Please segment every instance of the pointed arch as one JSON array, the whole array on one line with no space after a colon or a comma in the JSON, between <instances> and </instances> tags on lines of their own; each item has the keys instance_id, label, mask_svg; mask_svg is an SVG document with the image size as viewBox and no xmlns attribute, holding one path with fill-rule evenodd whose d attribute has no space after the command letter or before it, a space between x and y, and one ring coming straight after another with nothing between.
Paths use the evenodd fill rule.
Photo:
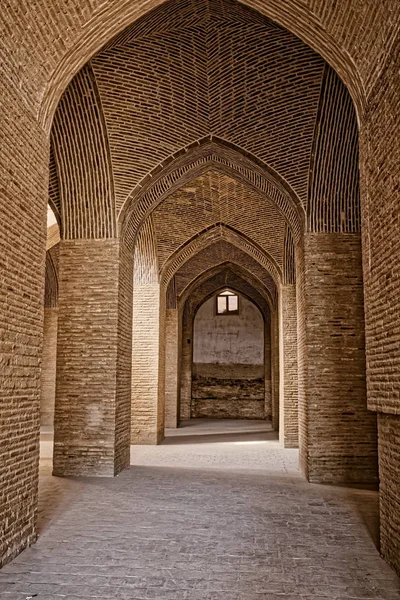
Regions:
<instances>
[{"instance_id":1,"label":"pointed arch","mask_svg":"<svg viewBox=\"0 0 400 600\"><path fill-rule=\"evenodd\" d=\"M276 288L281 280L281 270L273 258L248 238L239 232L221 223L217 223L211 227L204 230L200 233L192 238L185 244L177 249L165 264L160 274L160 279L165 286L175 274L182 266L186 262L193 256L202 250L213 244L220 241L224 241L239 249L262 267L272 279Z\"/></svg>"},{"instance_id":2,"label":"pointed arch","mask_svg":"<svg viewBox=\"0 0 400 600\"><path fill-rule=\"evenodd\" d=\"M63 239L89 239L112 238L116 236L116 217L112 167L107 132L93 69L88 65L79 72L65 93L57 109L51 134L51 144L57 178L59 196L58 201L61 218Z\"/></svg>"},{"instance_id":3,"label":"pointed arch","mask_svg":"<svg viewBox=\"0 0 400 600\"><path fill-rule=\"evenodd\" d=\"M293 232L294 239L299 240L304 229L305 213L301 201L286 181L273 169L248 153L221 139L208 135L169 157L149 173L131 193L125 202L119 217L120 234L129 247L133 247L136 234L142 223L161 202L174 192L211 168L227 175L254 189L274 203Z\"/></svg>"},{"instance_id":4,"label":"pointed arch","mask_svg":"<svg viewBox=\"0 0 400 600\"><path fill-rule=\"evenodd\" d=\"M274 309L274 301L270 291L254 274L243 265L236 262L228 261L224 261L195 276L191 282L186 287L180 295L177 302L182 309L187 299L195 292L197 288L201 286L215 276L222 272L233 273L247 282L264 300L267 304L270 311ZM231 288L231 284L226 284L230 286Z\"/></svg>"},{"instance_id":5,"label":"pointed arch","mask_svg":"<svg viewBox=\"0 0 400 600\"><path fill-rule=\"evenodd\" d=\"M66 51L49 76L38 111L38 120L45 131L49 131L57 105L64 91L73 77L93 55L115 36L132 24L155 9L167 3L166 0L123 0L122 2L105 4L82 26L80 35ZM321 55L337 72L348 88L359 113L364 111L366 93L358 67L352 55L344 48L313 11L300 0L241 0L241 4L248 6L288 30Z\"/></svg>"}]
</instances>

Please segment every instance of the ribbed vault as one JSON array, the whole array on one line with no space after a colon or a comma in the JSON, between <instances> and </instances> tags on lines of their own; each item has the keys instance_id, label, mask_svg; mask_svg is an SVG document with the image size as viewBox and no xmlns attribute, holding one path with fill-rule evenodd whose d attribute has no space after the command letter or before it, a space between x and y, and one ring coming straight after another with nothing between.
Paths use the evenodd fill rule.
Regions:
<instances>
[{"instance_id":1,"label":"ribbed vault","mask_svg":"<svg viewBox=\"0 0 400 600\"><path fill-rule=\"evenodd\" d=\"M265 299L248 281L232 271L230 272L224 270L205 280L194 289L184 305L183 314L184 324L186 324L188 319L193 319L201 305L214 295L222 291L227 287L231 290L244 295L258 307L263 316L264 320L267 324L270 322L270 311L269 306ZM228 284L224 283L228 280Z\"/></svg>"},{"instance_id":2,"label":"ribbed vault","mask_svg":"<svg viewBox=\"0 0 400 600\"><path fill-rule=\"evenodd\" d=\"M261 288L266 289L269 295L271 306L276 306L277 298L277 287L268 269L242 249L225 240L218 240L196 252L180 265L178 269L173 273L175 281L175 288L178 299L185 294L186 290L193 280L200 275L227 262L233 264L246 271L251 273L254 279L258 281Z\"/></svg>"},{"instance_id":3,"label":"ribbed vault","mask_svg":"<svg viewBox=\"0 0 400 600\"><path fill-rule=\"evenodd\" d=\"M214 253L220 259L229 259L229 253L235 255L235 248L250 262L257 263L268 273L275 286L279 284L281 277L280 269L276 263L270 255L264 251L248 238L231 228L219 223L205 230L198 235L192 238L185 244L177 249L163 266L161 273L161 280L166 283L176 274L179 269L195 255L209 247L212 247L211 255Z\"/></svg>"},{"instance_id":4,"label":"ribbed vault","mask_svg":"<svg viewBox=\"0 0 400 600\"><path fill-rule=\"evenodd\" d=\"M233 0L170 0L134 23L108 44L75 76L62 98L55 116L52 137L49 199L62 215L62 234L64 238L96 238L117 236L116 221L118 213L122 238L133 249L135 237L142 223L161 202L208 172L218 172L252 188L247 202L253 204L254 189L277 206L277 211L291 228L294 242L298 243L306 223L311 231L358 231L360 218L357 161L358 144L356 114L347 90L335 73L309 46L269 19ZM328 158L337 165L327 171L325 163Z\"/></svg>"},{"instance_id":5,"label":"ribbed vault","mask_svg":"<svg viewBox=\"0 0 400 600\"><path fill-rule=\"evenodd\" d=\"M367 93L373 86L379 73L379 69L371 69L369 59L373 53L379 52L377 63L383 68L393 35L388 35L396 20L395 15L391 21L386 16L387 5L382 3L378 8L373 0L369 0L363 4L363 11L344 11L340 4L328 4L318 0L307 6L300 0L288 0L284 3L278 0L243 0L242 4L250 6L292 32L322 55L325 60L337 71L348 87L360 113L362 111ZM138 0L133 4L129 1L118 2L118 7L113 3L98 8L95 3L81 15L74 15L68 28L68 42L65 47L58 43L58 53L54 59L52 52L52 65L45 80L45 88L40 97L39 105L39 119L45 128L49 130L57 103L71 78L109 39L123 30L127 23L132 23L144 15L149 16L151 8L163 7L166 3L161 0ZM376 26L382 31L382 40L389 39L386 45L378 46L372 42ZM47 34L44 39L49 40L48 47L54 47ZM41 64L46 65L44 56Z\"/></svg>"},{"instance_id":6,"label":"ribbed vault","mask_svg":"<svg viewBox=\"0 0 400 600\"><path fill-rule=\"evenodd\" d=\"M152 214L158 245L158 256L161 269L171 255L189 239L193 238L203 230L212 226L216 223L222 223L248 238L270 255L278 266L282 269L285 231L285 221L272 201L235 179L217 171L210 170L190 182L171 195L154 210Z\"/></svg>"},{"instance_id":7,"label":"ribbed vault","mask_svg":"<svg viewBox=\"0 0 400 600\"><path fill-rule=\"evenodd\" d=\"M271 307L271 297L269 292L253 274L242 266L228 262L225 262L210 268L193 279L178 298L178 303L181 309L188 300L193 307L198 305L194 302L194 298L203 296L214 293L219 290L227 287L236 290L254 300L265 315L270 313Z\"/></svg>"},{"instance_id":8,"label":"ribbed vault","mask_svg":"<svg viewBox=\"0 0 400 600\"><path fill-rule=\"evenodd\" d=\"M273 203L277 211L292 229L294 238L298 241L304 228L304 209L298 197L286 182L272 169L241 149L213 136L207 136L170 156L153 170L135 187L126 201L119 217L122 237L129 246L133 248L135 236L145 218L172 194L176 194L209 171L213 171L236 181L237 188L241 185L248 188L249 193L264 198L269 206Z\"/></svg>"}]
</instances>

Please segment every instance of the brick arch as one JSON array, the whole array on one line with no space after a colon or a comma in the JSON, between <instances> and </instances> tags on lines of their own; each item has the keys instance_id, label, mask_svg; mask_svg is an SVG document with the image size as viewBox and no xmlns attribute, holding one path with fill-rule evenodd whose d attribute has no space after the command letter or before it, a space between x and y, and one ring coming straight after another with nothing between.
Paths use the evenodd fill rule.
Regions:
<instances>
[{"instance_id":1,"label":"brick arch","mask_svg":"<svg viewBox=\"0 0 400 600\"><path fill-rule=\"evenodd\" d=\"M220 269L222 264L229 263L239 269L243 269L252 276L254 282L257 281L259 288L268 292L271 303L271 307L276 308L278 295L277 288L272 278L265 268L248 254L241 249L224 240L211 244L188 259L174 275L174 289L177 299L183 296L193 280L203 273L210 272L211 269ZM163 282L163 287L168 287L167 282Z\"/></svg>"},{"instance_id":2,"label":"brick arch","mask_svg":"<svg viewBox=\"0 0 400 600\"><path fill-rule=\"evenodd\" d=\"M275 205L292 230L294 239L298 241L304 228L305 211L298 197L288 184L271 168L254 157L231 144L212 136L207 136L171 156L148 174L132 192L126 201L119 217L121 236L129 247L134 247L136 233L143 222L159 204L175 191L206 172L211 168L229 176L269 198Z\"/></svg>"},{"instance_id":3,"label":"brick arch","mask_svg":"<svg viewBox=\"0 0 400 600\"><path fill-rule=\"evenodd\" d=\"M48 79L38 111L39 122L45 130L49 131L57 105L64 91L73 77L85 64L93 56L110 40L131 24L166 2L162 0L137 0L133 3L129 0L115 4L110 3L95 14L81 28L80 35L57 63ZM337 72L348 88L359 113L363 111L365 104L365 89L360 73L353 56L343 48L338 40L324 25L321 18L300 0L288 0L284 3L279 0L242 0L242 3L264 15L299 38L322 56ZM340 40L340 31L336 35Z\"/></svg>"},{"instance_id":4,"label":"brick arch","mask_svg":"<svg viewBox=\"0 0 400 600\"><path fill-rule=\"evenodd\" d=\"M58 207L61 218L63 239L113 238L116 232L116 217L111 159L106 128L96 82L92 68L88 65L81 70L68 88L58 106L51 132L51 154L55 167L50 162L53 186L49 189L53 190L54 202ZM58 200L55 194L58 190ZM58 185L56 190L55 179Z\"/></svg>"},{"instance_id":5,"label":"brick arch","mask_svg":"<svg viewBox=\"0 0 400 600\"><path fill-rule=\"evenodd\" d=\"M45 308L53 308L57 306L58 302L58 274L59 252L59 244L54 244L51 248L47 250L46 255L45 278L45 283L44 304Z\"/></svg>"},{"instance_id":6,"label":"brick arch","mask_svg":"<svg viewBox=\"0 0 400 600\"><path fill-rule=\"evenodd\" d=\"M244 235L222 223L218 223L204 230L199 234L190 239L187 243L177 249L165 264L160 274L160 280L165 286L182 266L192 257L208 247L221 241L225 241L232 247L236 247L244 254L250 257L250 259L260 266L266 271L273 282L274 286L277 287L281 280L281 271L279 267L272 257Z\"/></svg>"},{"instance_id":7,"label":"brick arch","mask_svg":"<svg viewBox=\"0 0 400 600\"><path fill-rule=\"evenodd\" d=\"M263 302L263 297L259 298L256 290L252 290L251 293L245 287L237 283L233 285L229 285L229 289L244 296L258 308L263 318L265 323L269 323L269 308L267 303ZM190 314L193 323L198 311L205 302L215 295L223 291L227 286L214 285L211 289L207 290L203 296L191 307ZM202 284L206 287L208 280ZM252 287L250 283L250 287Z\"/></svg>"},{"instance_id":8,"label":"brick arch","mask_svg":"<svg viewBox=\"0 0 400 600\"><path fill-rule=\"evenodd\" d=\"M48 202L57 220L59 226L61 227L61 202L59 182L56 162L53 145L50 141L49 177Z\"/></svg>"},{"instance_id":9,"label":"brick arch","mask_svg":"<svg viewBox=\"0 0 400 600\"><path fill-rule=\"evenodd\" d=\"M263 285L257 277L252 274L250 270L246 269L243 265L226 261L212 267L205 272L198 274L185 289L178 299L178 305L182 310L185 304L185 303L196 290L218 274L226 272L227 274L231 273L246 281L252 288L264 301L270 311L274 310L274 301L268 288ZM231 288L231 284L226 285Z\"/></svg>"}]
</instances>

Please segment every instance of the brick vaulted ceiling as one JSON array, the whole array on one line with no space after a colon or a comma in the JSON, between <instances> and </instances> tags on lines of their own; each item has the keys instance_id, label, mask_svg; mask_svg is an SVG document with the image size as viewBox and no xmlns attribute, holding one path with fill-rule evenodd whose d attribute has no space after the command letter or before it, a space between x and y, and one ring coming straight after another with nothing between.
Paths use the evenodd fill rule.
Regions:
<instances>
[{"instance_id":1,"label":"brick vaulted ceiling","mask_svg":"<svg viewBox=\"0 0 400 600\"><path fill-rule=\"evenodd\" d=\"M238 181L224 174L210 170L172 194L153 211L153 220L158 249L158 263L161 270L169 257L190 238L216 223L224 223L250 238L270 254L281 268L283 260L285 222L273 203Z\"/></svg>"},{"instance_id":2,"label":"brick vaulted ceiling","mask_svg":"<svg viewBox=\"0 0 400 600\"><path fill-rule=\"evenodd\" d=\"M231 0L171 0L136 23L117 38L91 61L106 120L113 166L117 207L121 207L133 187L156 165L168 156L196 140L211 134L237 145L267 163L286 179L305 204L307 197L308 171L324 65L322 58L288 31L277 26L256 12L246 8Z\"/></svg>"},{"instance_id":3,"label":"brick vaulted ceiling","mask_svg":"<svg viewBox=\"0 0 400 600\"><path fill-rule=\"evenodd\" d=\"M192 144L207 137L218 139L265 165L284 182L308 214L307 223L312 230L354 231L359 229L357 153L358 141L355 111L346 88L319 55L295 36L257 12L233 0L170 0L141 18L106 45L72 81L58 107L53 126L49 196L52 207L60 213L61 227L67 237L114 237L116 230L116 221L133 190L140 188L144 179L152 179L156 167ZM273 257L281 269L284 265L285 220L269 198L212 167L171 194L154 210L153 221L158 247L157 258L160 269L171 254L190 237L217 222L222 222L250 237ZM327 154L331 168L326 169Z\"/></svg>"}]
</instances>

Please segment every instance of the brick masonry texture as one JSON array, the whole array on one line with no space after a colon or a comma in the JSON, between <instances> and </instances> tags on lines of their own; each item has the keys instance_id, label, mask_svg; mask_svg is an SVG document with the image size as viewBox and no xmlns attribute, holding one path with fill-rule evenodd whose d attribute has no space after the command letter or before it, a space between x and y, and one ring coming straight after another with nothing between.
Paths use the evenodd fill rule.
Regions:
<instances>
[{"instance_id":1,"label":"brick masonry texture","mask_svg":"<svg viewBox=\"0 0 400 600\"><path fill-rule=\"evenodd\" d=\"M228 287L253 299L263 314L265 324L264 339L265 343L264 352L265 356L264 379L264 404L261 408L257 403L257 418L270 418L272 413L271 382L271 373L272 369L271 358L270 311L268 303L258 290L253 288L251 281L247 281L244 274L236 271L232 268L225 268L221 270L204 275L191 290L191 294L187 298L183 297L180 301L182 317L181 391L180 414L182 420L194 416L191 411L192 401L192 358L193 336L193 322L197 311L203 302L219 291ZM197 264L200 271L202 261Z\"/></svg>"},{"instance_id":2,"label":"brick masonry texture","mask_svg":"<svg viewBox=\"0 0 400 600\"><path fill-rule=\"evenodd\" d=\"M122 367L119 349L119 297L119 261L120 243L116 240L64 240L60 246L60 275L58 321L57 367L54 443L54 475L112 475L126 465L128 459L129 441L126 435L118 440L125 440L125 449L116 444L116 437L123 400L122 389L116 390L124 383L123 373L117 371ZM124 395L129 408L129 396ZM98 269L99 262L103 268Z\"/></svg>"},{"instance_id":3,"label":"brick masonry texture","mask_svg":"<svg viewBox=\"0 0 400 600\"><path fill-rule=\"evenodd\" d=\"M218 223L226 225L251 239L274 259L277 265L282 269L285 228L285 221L273 202L231 177L214 171L208 171L202 176L191 181L189 185L181 187L177 192L173 193L153 211L152 215L158 244L158 261L161 269L172 254L189 239L199 235L204 230ZM247 210L250 203L253 210Z\"/></svg>"},{"instance_id":4,"label":"brick masonry texture","mask_svg":"<svg viewBox=\"0 0 400 600\"><path fill-rule=\"evenodd\" d=\"M165 427L178 427L180 416L180 356L181 352L180 348L182 343L180 339L179 312L177 308L169 309L167 307L165 319L165 338L166 342L165 355Z\"/></svg>"},{"instance_id":5,"label":"brick masonry texture","mask_svg":"<svg viewBox=\"0 0 400 600\"><path fill-rule=\"evenodd\" d=\"M35 528L37 509L38 461L39 457L39 415L40 369L42 346L45 257L48 156L46 137L30 112L21 93L17 75L3 59L0 71L0 86L2 90L0 101L0 127L2 134L0 169L0 250L0 378L1 400L0 423L0 564L12 558L24 547L35 540ZM4 56L3 38L0 53Z\"/></svg>"},{"instance_id":6,"label":"brick masonry texture","mask_svg":"<svg viewBox=\"0 0 400 600\"><path fill-rule=\"evenodd\" d=\"M7 442L1 445L0 465L2 542L1 556L7 560L34 538L37 474L37 450L45 252L45 205L49 195L53 206L57 207L58 166L51 166L50 194L47 186L49 163L49 132L56 106L71 79L88 60L125 27L162 2L157 0L129 2L90 0L71 0L67 6L58 0L38 0L33 11L28 1L8 0L0 14L0 53L2 57L0 73L0 126L4 142L0 148L0 188L1 300L0 310L2 377L2 398L1 437ZM245 0L247 4L289 30L321 54L342 78L355 102L360 126L360 155L363 228L368 390L369 406L387 414L398 413L399 388L397 347L399 258L398 241L398 153L399 86L397 65L399 36L400 6L396 0L374 0L327 3L320 0ZM259 40L258 29L272 31L273 35L287 35L252 12L248 19L237 21L250 36L233 35L239 46L246 40ZM101 209L95 225L82 216L79 228L86 222L86 234L109 235ZM203 14L206 23L217 16L225 33L232 30L232 21L224 15L219 2L212 13ZM299 172L291 173L291 180L301 196L305 190L305 162ZM386 550L396 561L395 536L386 536ZM163 47L171 47L172 32L166 31L163 23ZM163 151L170 157L176 146L174 138ZM304 320L300 320L300 348L304 348ZM194 31L199 24L199 3L196 3ZM272 160L279 161L286 151L277 149ZM229 48L226 36L221 33L221 48ZM255 151L257 140L256 135L248 137ZM154 45L155 34L150 41L140 40L140 44ZM236 14L244 14L246 9L235 7ZM181 23L189 24L187 10ZM73 181L83 192L82 181ZM382 525L391 532L390 522ZM124 330L129 319L129 306L126 317ZM187 53L195 46L187 44ZM170 98L174 98L172 89L168 89ZM147 16L141 23L149 23Z\"/></svg>"},{"instance_id":7,"label":"brick masonry texture","mask_svg":"<svg viewBox=\"0 0 400 600\"><path fill-rule=\"evenodd\" d=\"M53 425L54 417L55 397L56 375L57 336L58 322L58 308L45 308L44 313L43 348L41 378L40 409L40 421L41 425Z\"/></svg>"},{"instance_id":8,"label":"brick masonry texture","mask_svg":"<svg viewBox=\"0 0 400 600\"><path fill-rule=\"evenodd\" d=\"M60 198L63 239L115 237L115 213L111 159L109 155L106 126L103 120L100 103L92 70L89 66L85 66L74 79L66 91L58 107L51 132L51 144L55 159ZM50 181L52 191L53 177Z\"/></svg>"},{"instance_id":9,"label":"brick masonry texture","mask_svg":"<svg viewBox=\"0 0 400 600\"><path fill-rule=\"evenodd\" d=\"M280 382L279 399L280 403L279 412L279 434L280 440L284 447L298 447L298 356L297 333L297 319L296 288L295 284L281 286L280 291L279 330L280 334L279 347L279 367Z\"/></svg>"},{"instance_id":10,"label":"brick masonry texture","mask_svg":"<svg viewBox=\"0 0 400 600\"><path fill-rule=\"evenodd\" d=\"M160 304L160 286L156 283L150 284L134 285L133 315L132 354L132 401L131 424L131 443L141 444L146 443L157 443L163 438L163 427L159 428L159 379L162 375L162 369L159 355L162 343L161 333L162 321L162 312Z\"/></svg>"},{"instance_id":11,"label":"brick masonry texture","mask_svg":"<svg viewBox=\"0 0 400 600\"><path fill-rule=\"evenodd\" d=\"M306 234L304 242L304 281L298 292L301 297L299 311L305 313L299 317L300 361L306 360L301 366L299 403L300 411L300 444L303 468L308 474L309 480L315 482L340 482L371 483L377 480L376 414L368 412L366 402L364 322L360 235L356 234Z\"/></svg>"},{"instance_id":12,"label":"brick masonry texture","mask_svg":"<svg viewBox=\"0 0 400 600\"><path fill-rule=\"evenodd\" d=\"M398 569L398 564L400 552L400 496L398 484L400 473L400 417L396 415L378 413L379 470L380 478L381 551L383 555L393 567Z\"/></svg>"},{"instance_id":13,"label":"brick masonry texture","mask_svg":"<svg viewBox=\"0 0 400 600\"><path fill-rule=\"evenodd\" d=\"M307 195L307 174L324 63L319 56L292 34L235 2L171 0L118 37L92 60L108 130L113 164L117 205L121 207L132 189L156 164L193 141L210 134L220 137L251 153L270 165L287 180L304 203ZM117 115L127 111L132 116L121 132ZM159 128L165 131L168 138L168 152L160 143ZM252 62L253 47L259 48L257 63ZM289 131L285 110L291 111ZM240 56L240 61L232 61L232 56Z\"/></svg>"},{"instance_id":14,"label":"brick masonry texture","mask_svg":"<svg viewBox=\"0 0 400 600\"><path fill-rule=\"evenodd\" d=\"M277 300L277 292L275 283L265 265L260 264L257 260L243 249L217 237L215 243L209 243L204 247L200 246L197 253L190 254L186 257L186 261L179 261L180 264L179 269L173 269L178 296L183 296L191 283L200 273L209 271L215 268L228 263L234 265L245 272L251 273L258 283L258 287L264 288L264 292L268 298L269 303L274 306Z\"/></svg>"},{"instance_id":15,"label":"brick masonry texture","mask_svg":"<svg viewBox=\"0 0 400 600\"><path fill-rule=\"evenodd\" d=\"M296 469L295 451L281 450L270 432L246 435L243 428L225 431L224 453L211 434L212 443L196 443L193 435L175 437L162 447L135 447L133 467L114 479L86 480L50 478L48 465L43 465L40 496L39 541L0 572L0 597L22 600L35 594L42 600L119 598L123 600L252 600L263 598L270 600L295 600L317 598L399 600L399 580L381 558L374 544L378 517L377 492L306 484ZM237 445L233 441L239 432L243 441L267 438L266 443Z\"/></svg>"}]
</instances>

